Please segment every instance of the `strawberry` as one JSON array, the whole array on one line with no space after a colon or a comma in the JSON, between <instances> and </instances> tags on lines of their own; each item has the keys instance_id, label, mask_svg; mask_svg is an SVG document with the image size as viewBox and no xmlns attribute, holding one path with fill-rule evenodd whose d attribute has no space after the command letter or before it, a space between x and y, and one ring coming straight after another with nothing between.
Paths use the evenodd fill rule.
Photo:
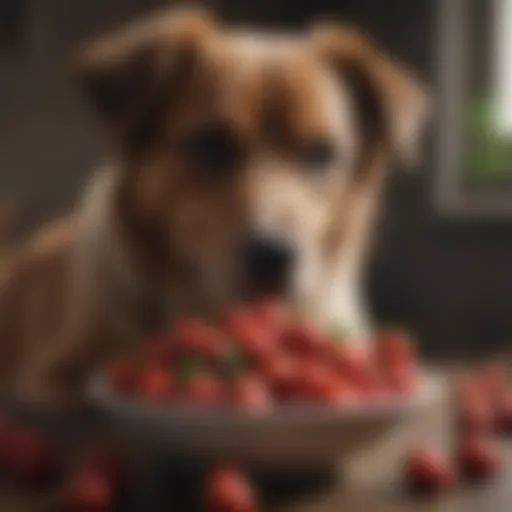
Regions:
<instances>
[{"instance_id":1,"label":"strawberry","mask_svg":"<svg viewBox=\"0 0 512 512\"><path fill-rule=\"evenodd\" d=\"M487 399L479 382L474 376L464 375L458 379L456 384L457 418L457 424L459 431L465 434L472 433L487 433L492 429L493 423L493 411L490 403Z\"/></svg>"},{"instance_id":2,"label":"strawberry","mask_svg":"<svg viewBox=\"0 0 512 512\"><path fill-rule=\"evenodd\" d=\"M438 453L430 449L421 447L414 450L408 454L405 466L405 480L408 487L413 493L428 494L436 493L450 489L454 486L456 478L454 469L450 466L449 462Z\"/></svg>"},{"instance_id":3,"label":"strawberry","mask_svg":"<svg viewBox=\"0 0 512 512\"><path fill-rule=\"evenodd\" d=\"M170 372L162 368L155 367L147 369L141 377L139 391L145 398L153 402L166 402L173 398L175 391L175 382Z\"/></svg>"},{"instance_id":4,"label":"strawberry","mask_svg":"<svg viewBox=\"0 0 512 512\"><path fill-rule=\"evenodd\" d=\"M461 473L467 480L480 480L494 475L501 466L501 460L498 447L491 440L480 435L469 434L464 436L460 442L456 458Z\"/></svg>"},{"instance_id":5,"label":"strawberry","mask_svg":"<svg viewBox=\"0 0 512 512\"><path fill-rule=\"evenodd\" d=\"M61 499L61 512L103 512L111 509L114 503L120 481L121 467L118 454L107 448L101 448L87 454L77 470L65 487Z\"/></svg>"},{"instance_id":6,"label":"strawberry","mask_svg":"<svg viewBox=\"0 0 512 512\"><path fill-rule=\"evenodd\" d=\"M135 363L129 359L125 358L116 361L110 364L107 368L107 378L111 386L116 392L123 393L129 393L134 391L137 387L139 379L139 369Z\"/></svg>"},{"instance_id":7,"label":"strawberry","mask_svg":"<svg viewBox=\"0 0 512 512\"><path fill-rule=\"evenodd\" d=\"M207 374L206 373L191 378L185 385L184 398L187 403L196 405L207 406L219 405L223 402L224 394L223 386L220 380L213 375Z\"/></svg>"},{"instance_id":8,"label":"strawberry","mask_svg":"<svg viewBox=\"0 0 512 512\"><path fill-rule=\"evenodd\" d=\"M252 361L258 362L269 358L276 348L276 344L271 332L260 323L246 311L231 311L225 317L225 321L227 325L228 331L240 344L244 351Z\"/></svg>"},{"instance_id":9,"label":"strawberry","mask_svg":"<svg viewBox=\"0 0 512 512\"><path fill-rule=\"evenodd\" d=\"M418 385L418 373L416 368L410 365L395 364L387 368L383 373L385 382L391 394L406 397L414 394Z\"/></svg>"},{"instance_id":10,"label":"strawberry","mask_svg":"<svg viewBox=\"0 0 512 512\"><path fill-rule=\"evenodd\" d=\"M222 331L212 326L194 319L183 319L175 325L170 335L176 346L176 351L182 355L203 357L210 360L217 361L222 357L226 348L226 336Z\"/></svg>"},{"instance_id":11,"label":"strawberry","mask_svg":"<svg viewBox=\"0 0 512 512\"><path fill-rule=\"evenodd\" d=\"M175 348L170 337L167 335L162 335L147 342L144 348L147 359L151 365L167 366L171 363L175 354Z\"/></svg>"},{"instance_id":12,"label":"strawberry","mask_svg":"<svg viewBox=\"0 0 512 512\"><path fill-rule=\"evenodd\" d=\"M4 471L9 469L11 462L11 455L13 444L14 439L16 435L17 428L13 421L3 416L0 420L0 470Z\"/></svg>"},{"instance_id":13,"label":"strawberry","mask_svg":"<svg viewBox=\"0 0 512 512\"><path fill-rule=\"evenodd\" d=\"M467 400L459 402L458 413L458 420L457 420L459 431L463 433L488 433L493 429L494 417L492 408L489 403L480 398L475 398L472 400Z\"/></svg>"},{"instance_id":14,"label":"strawberry","mask_svg":"<svg viewBox=\"0 0 512 512\"><path fill-rule=\"evenodd\" d=\"M411 364L415 361L415 355L412 345L412 341L404 332L397 330L388 330L390 329L379 332L375 341L375 353L379 365L384 368L399 366L407 366Z\"/></svg>"},{"instance_id":15,"label":"strawberry","mask_svg":"<svg viewBox=\"0 0 512 512\"><path fill-rule=\"evenodd\" d=\"M35 484L45 484L54 480L58 472L58 465L56 455L40 434L34 431L21 427L17 427L11 439L11 445L9 451L9 469L15 477L24 483Z\"/></svg>"},{"instance_id":16,"label":"strawberry","mask_svg":"<svg viewBox=\"0 0 512 512\"><path fill-rule=\"evenodd\" d=\"M251 311L256 320L270 331L277 334L281 331L287 322L288 319L282 304L276 300L269 298L258 300L251 308Z\"/></svg>"},{"instance_id":17,"label":"strawberry","mask_svg":"<svg viewBox=\"0 0 512 512\"><path fill-rule=\"evenodd\" d=\"M63 512L105 512L111 509L115 500L116 491L115 486L106 475L99 471L87 470L79 473L68 483L61 500L60 510Z\"/></svg>"},{"instance_id":18,"label":"strawberry","mask_svg":"<svg viewBox=\"0 0 512 512\"><path fill-rule=\"evenodd\" d=\"M256 495L249 481L238 471L232 468L226 467L215 470L206 480L204 490L204 508L206 512L258 512L260 509Z\"/></svg>"},{"instance_id":19,"label":"strawberry","mask_svg":"<svg viewBox=\"0 0 512 512\"><path fill-rule=\"evenodd\" d=\"M354 384L354 386L364 392L370 392L376 387L376 376L373 370L371 362L367 352L363 350L340 345L335 345L332 349L332 353L328 356L337 372L344 379Z\"/></svg>"},{"instance_id":20,"label":"strawberry","mask_svg":"<svg viewBox=\"0 0 512 512\"><path fill-rule=\"evenodd\" d=\"M504 393L497 407L495 415L495 427L498 433L503 434L512 434L512 391L508 389L508 391Z\"/></svg>"},{"instance_id":21,"label":"strawberry","mask_svg":"<svg viewBox=\"0 0 512 512\"><path fill-rule=\"evenodd\" d=\"M308 401L319 402L329 401L336 391L337 383L337 378L333 371L327 365L317 362L312 362L303 364L301 372L301 387L300 391L301 397Z\"/></svg>"},{"instance_id":22,"label":"strawberry","mask_svg":"<svg viewBox=\"0 0 512 512\"><path fill-rule=\"evenodd\" d=\"M255 376L248 375L237 379L232 383L231 394L232 400L236 407L253 411L265 410L271 405L271 396L268 389L261 379Z\"/></svg>"},{"instance_id":23,"label":"strawberry","mask_svg":"<svg viewBox=\"0 0 512 512\"><path fill-rule=\"evenodd\" d=\"M287 327L280 336L281 345L286 349L294 353L302 354L306 356L321 357L328 352L330 345L328 338L311 325L302 323Z\"/></svg>"},{"instance_id":24,"label":"strawberry","mask_svg":"<svg viewBox=\"0 0 512 512\"><path fill-rule=\"evenodd\" d=\"M281 351L277 351L274 355L262 364L260 370L262 376L275 394L281 398L285 399L289 398L293 393L297 391L297 386L299 383L299 363L291 356L285 352Z\"/></svg>"},{"instance_id":25,"label":"strawberry","mask_svg":"<svg viewBox=\"0 0 512 512\"><path fill-rule=\"evenodd\" d=\"M508 382L508 376L504 367L498 364L489 364L481 369L476 376L478 383L483 393L491 404L497 404L506 390Z\"/></svg>"}]
</instances>

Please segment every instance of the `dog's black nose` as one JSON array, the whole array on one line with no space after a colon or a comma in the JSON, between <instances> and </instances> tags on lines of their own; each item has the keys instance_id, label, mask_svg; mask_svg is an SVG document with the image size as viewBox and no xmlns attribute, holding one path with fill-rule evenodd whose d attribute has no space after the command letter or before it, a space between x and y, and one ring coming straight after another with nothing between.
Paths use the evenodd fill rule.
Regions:
<instances>
[{"instance_id":1,"label":"dog's black nose","mask_svg":"<svg viewBox=\"0 0 512 512\"><path fill-rule=\"evenodd\" d=\"M250 289L255 292L268 293L280 293L284 292L288 284L291 270L294 259L294 249L292 243L284 238L257 233L254 233L247 237L244 247L244 258L246 271Z\"/></svg>"}]
</instances>

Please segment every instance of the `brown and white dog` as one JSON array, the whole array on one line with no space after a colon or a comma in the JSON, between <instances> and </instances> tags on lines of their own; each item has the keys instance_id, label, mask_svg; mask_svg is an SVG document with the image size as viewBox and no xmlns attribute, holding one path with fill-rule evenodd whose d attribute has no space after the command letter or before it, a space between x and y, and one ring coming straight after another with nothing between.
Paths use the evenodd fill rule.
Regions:
<instances>
[{"instance_id":1,"label":"brown and white dog","mask_svg":"<svg viewBox=\"0 0 512 512\"><path fill-rule=\"evenodd\" d=\"M361 273L386 169L396 157L412 157L426 112L426 100L422 88L412 76L354 29L321 25L302 35L265 34L225 29L203 12L191 10L160 14L88 47L79 65L85 91L102 118L110 140L110 156L104 167L94 174L82 201L72 216L44 230L10 257L0 298L0 371L4 391L26 399L56 401L78 397L85 379L99 363L145 335L152 321L156 327L185 312L207 313L240 300L252 293L275 293L307 309L320 321L338 321L360 337L370 328L360 290Z\"/></svg>"}]
</instances>

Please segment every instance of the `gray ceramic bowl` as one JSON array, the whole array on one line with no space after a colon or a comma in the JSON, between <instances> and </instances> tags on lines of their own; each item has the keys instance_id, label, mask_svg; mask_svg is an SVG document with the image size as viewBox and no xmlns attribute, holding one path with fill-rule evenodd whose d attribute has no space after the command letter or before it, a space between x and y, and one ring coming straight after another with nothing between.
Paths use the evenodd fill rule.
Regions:
<instances>
[{"instance_id":1,"label":"gray ceramic bowl","mask_svg":"<svg viewBox=\"0 0 512 512\"><path fill-rule=\"evenodd\" d=\"M217 410L197 409L180 406L155 406L136 399L126 399L116 395L101 376L94 377L90 386L90 398L117 423L143 441L150 441L162 453L197 461L226 460L260 468L274 469L327 467L359 450L366 448L438 398L442 389L442 379L432 374L423 377L418 394L414 398L392 401L377 405L360 405L339 409L323 406L280 406L262 413L253 413L227 409Z\"/></svg>"}]
</instances>

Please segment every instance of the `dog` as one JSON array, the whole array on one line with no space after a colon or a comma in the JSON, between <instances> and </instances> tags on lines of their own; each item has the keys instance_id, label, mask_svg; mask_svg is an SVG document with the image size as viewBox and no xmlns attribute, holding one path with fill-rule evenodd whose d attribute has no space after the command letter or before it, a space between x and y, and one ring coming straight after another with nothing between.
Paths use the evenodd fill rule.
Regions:
<instances>
[{"instance_id":1,"label":"dog","mask_svg":"<svg viewBox=\"0 0 512 512\"><path fill-rule=\"evenodd\" d=\"M4 269L0 303L1 387L6 396L43 403L67 403L83 396L84 385L92 371L112 356L134 346L138 340L183 314L209 314L258 294L272 294L308 311L317 322L342 324L359 340L372 330L360 285L383 184L390 167L398 161L409 163L416 155L428 108L426 90L414 75L386 55L371 40L352 27L318 23L306 33L286 35L223 27L210 13L197 8L156 14L86 47L80 56L77 73L85 95L101 121L110 146L106 161L93 175L75 212L41 231L15 250Z\"/></svg>"}]
</instances>

